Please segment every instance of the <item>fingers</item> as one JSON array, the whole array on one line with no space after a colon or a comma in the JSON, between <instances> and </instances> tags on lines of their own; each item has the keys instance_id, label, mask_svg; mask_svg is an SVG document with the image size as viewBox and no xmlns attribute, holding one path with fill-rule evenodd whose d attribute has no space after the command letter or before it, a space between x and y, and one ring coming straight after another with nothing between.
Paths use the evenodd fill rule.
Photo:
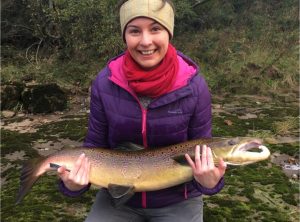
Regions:
<instances>
[{"instance_id":1,"label":"fingers","mask_svg":"<svg viewBox=\"0 0 300 222\"><path fill-rule=\"evenodd\" d=\"M201 154L200 151L200 147L198 144L195 148L195 158L194 162L188 154L185 154L185 156L189 164L193 169L195 171L199 172L209 170L211 170L215 168L214 159L213 161L213 156L211 148L206 146L207 145L203 145L201 149Z\"/></svg>"},{"instance_id":2,"label":"fingers","mask_svg":"<svg viewBox=\"0 0 300 222\"><path fill-rule=\"evenodd\" d=\"M85 185L87 184L88 176L89 175L87 171L89 170L89 166L90 164L88 158L85 157L85 154L81 154L75 163L73 170L70 172L69 179L75 183L79 185Z\"/></svg>"},{"instance_id":3,"label":"fingers","mask_svg":"<svg viewBox=\"0 0 300 222\"><path fill-rule=\"evenodd\" d=\"M79 169L76 176L75 177L75 182L81 185L84 185L88 183L86 182L89 174L88 172L89 168L89 160L86 158L85 157L82 161L81 167Z\"/></svg>"},{"instance_id":4,"label":"fingers","mask_svg":"<svg viewBox=\"0 0 300 222\"><path fill-rule=\"evenodd\" d=\"M219 162L219 166L218 167L219 171L222 176L224 175L227 167L227 164L222 160L224 159L220 159Z\"/></svg>"},{"instance_id":5,"label":"fingers","mask_svg":"<svg viewBox=\"0 0 300 222\"><path fill-rule=\"evenodd\" d=\"M76 161L74 166L70 173L70 179L75 179L83 163L85 156L85 155L83 152Z\"/></svg>"},{"instance_id":6,"label":"fingers","mask_svg":"<svg viewBox=\"0 0 300 222\"><path fill-rule=\"evenodd\" d=\"M208 167L208 162L207 155L208 157L207 151L208 149L206 145L203 145L202 148L201 157L201 161L202 165L201 166L203 170L206 170Z\"/></svg>"},{"instance_id":7,"label":"fingers","mask_svg":"<svg viewBox=\"0 0 300 222\"><path fill-rule=\"evenodd\" d=\"M225 173L226 167L226 163L221 159L220 159L218 168L215 166L213 152L209 146L208 148L205 144L201 148L201 154L200 151L200 147L198 144L195 148L195 160L193 161L188 154L185 155L188 162L191 166L193 170L194 177L198 183L199 183L203 186L208 188L212 188L216 186L216 185L220 179Z\"/></svg>"},{"instance_id":8,"label":"fingers","mask_svg":"<svg viewBox=\"0 0 300 222\"><path fill-rule=\"evenodd\" d=\"M185 154L185 156L189 164L193 170L194 171L195 171L195 167L196 169L194 162L188 154Z\"/></svg>"},{"instance_id":9,"label":"fingers","mask_svg":"<svg viewBox=\"0 0 300 222\"><path fill-rule=\"evenodd\" d=\"M195 163L196 169L197 169L201 168L202 158L201 159L202 155L200 155L200 146L198 145L196 145L195 150Z\"/></svg>"},{"instance_id":10,"label":"fingers","mask_svg":"<svg viewBox=\"0 0 300 222\"><path fill-rule=\"evenodd\" d=\"M67 171L65 166L62 166L57 169L58 175L63 181L67 179L69 172Z\"/></svg>"},{"instance_id":11,"label":"fingers","mask_svg":"<svg viewBox=\"0 0 300 222\"><path fill-rule=\"evenodd\" d=\"M86 156L84 155L86 154L81 154L77 160L76 161L73 168L70 172L67 171L65 166L60 167L57 171L59 176L63 181L66 186L72 190L76 190L81 188L81 187L86 185L89 183L89 179L90 167L91 166L90 162Z\"/></svg>"},{"instance_id":12,"label":"fingers","mask_svg":"<svg viewBox=\"0 0 300 222\"><path fill-rule=\"evenodd\" d=\"M191 157L187 154L185 154L185 156L189 164L192 168L194 172L200 169L198 168L201 168L201 161L200 146L198 145L196 145L195 150L195 160L193 161Z\"/></svg>"},{"instance_id":13,"label":"fingers","mask_svg":"<svg viewBox=\"0 0 300 222\"><path fill-rule=\"evenodd\" d=\"M215 164L214 163L212 151L210 147L208 147L207 150L207 160L208 168L211 169L215 167Z\"/></svg>"},{"instance_id":14,"label":"fingers","mask_svg":"<svg viewBox=\"0 0 300 222\"><path fill-rule=\"evenodd\" d=\"M90 161L87 159L86 171L85 172L83 176L84 179L83 180L84 184L88 184L89 182L89 178L91 165Z\"/></svg>"}]
</instances>

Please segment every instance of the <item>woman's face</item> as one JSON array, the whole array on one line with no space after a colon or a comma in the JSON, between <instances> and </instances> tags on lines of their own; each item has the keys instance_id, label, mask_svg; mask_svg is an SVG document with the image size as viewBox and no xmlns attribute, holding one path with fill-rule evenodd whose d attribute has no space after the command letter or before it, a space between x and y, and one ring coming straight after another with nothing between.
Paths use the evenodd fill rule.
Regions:
<instances>
[{"instance_id":1,"label":"woman's face","mask_svg":"<svg viewBox=\"0 0 300 222\"><path fill-rule=\"evenodd\" d=\"M125 39L127 47L132 57L140 66L146 70L154 69L162 60L166 54L168 49L169 39L169 34L167 30L161 25L157 22L151 19L143 17L141 17L133 20L128 23L126 27L125 34Z\"/></svg>"}]
</instances>

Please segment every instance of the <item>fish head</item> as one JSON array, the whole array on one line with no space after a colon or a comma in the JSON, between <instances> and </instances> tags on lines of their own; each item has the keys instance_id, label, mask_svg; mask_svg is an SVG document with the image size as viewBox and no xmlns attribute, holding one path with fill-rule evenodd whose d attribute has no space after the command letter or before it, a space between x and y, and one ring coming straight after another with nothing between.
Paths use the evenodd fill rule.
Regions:
<instances>
[{"instance_id":1,"label":"fish head","mask_svg":"<svg viewBox=\"0 0 300 222\"><path fill-rule=\"evenodd\" d=\"M222 154L221 151L219 157L222 157L225 162L229 165L245 165L253 163L267 159L270 155L270 152L268 148L262 144L262 140L261 139L253 138L237 138L233 139L229 139L224 145Z\"/></svg>"}]
</instances>

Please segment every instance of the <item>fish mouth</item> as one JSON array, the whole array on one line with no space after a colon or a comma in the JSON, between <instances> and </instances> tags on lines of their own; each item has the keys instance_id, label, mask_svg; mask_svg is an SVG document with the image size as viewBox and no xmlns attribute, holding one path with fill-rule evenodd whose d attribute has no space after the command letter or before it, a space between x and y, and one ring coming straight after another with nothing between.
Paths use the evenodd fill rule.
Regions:
<instances>
[{"instance_id":1,"label":"fish mouth","mask_svg":"<svg viewBox=\"0 0 300 222\"><path fill-rule=\"evenodd\" d=\"M269 150L266 146L262 145L262 141L258 140L250 140L252 141L247 141L238 145L235 149L232 154L232 156L237 162L235 163L231 162L232 165L244 165L256 162L267 159L270 155L270 151Z\"/></svg>"},{"instance_id":2,"label":"fish mouth","mask_svg":"<svg viewBox=\"0 0 300 222\"><path fill-rule=\"evenodd\" d=\"M262 145L262 141L260 140L250 140L252 141L248 141L239 145L237 149L238 152L254 152L258 150L263 150L263 147L266 147Z\"/></svg>"}]
</instances>

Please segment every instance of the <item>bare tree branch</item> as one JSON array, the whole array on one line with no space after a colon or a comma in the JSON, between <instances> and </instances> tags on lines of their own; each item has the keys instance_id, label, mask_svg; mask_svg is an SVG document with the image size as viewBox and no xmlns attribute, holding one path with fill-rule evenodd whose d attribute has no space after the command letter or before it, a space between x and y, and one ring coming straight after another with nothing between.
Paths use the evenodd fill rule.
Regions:
<instances>
[{"instance_id":1,"label":"bare tree branch","mask_svg":"<svg viewBox=\"0 0 300 222\"><path fill-rule=\"evenodd\" d=\"M194 8L201 4L202 4L208 1L209 0L197 0L199 1L195 1L197 2L193 4L192 7Z\"/></svg>"},{"instance_id":2,"label":"bare tree branch","mask_svg":"<svg viewBox=\"0 0 300 222\"><path fill-rule=\"evenodd\" d=\"M35 57L36 61L37 66L38 64L38 51L39 53L40 46L43 41L43 40L42 38L38 44L38 47L37 48Z\"/></svg>"}]
</instances>

